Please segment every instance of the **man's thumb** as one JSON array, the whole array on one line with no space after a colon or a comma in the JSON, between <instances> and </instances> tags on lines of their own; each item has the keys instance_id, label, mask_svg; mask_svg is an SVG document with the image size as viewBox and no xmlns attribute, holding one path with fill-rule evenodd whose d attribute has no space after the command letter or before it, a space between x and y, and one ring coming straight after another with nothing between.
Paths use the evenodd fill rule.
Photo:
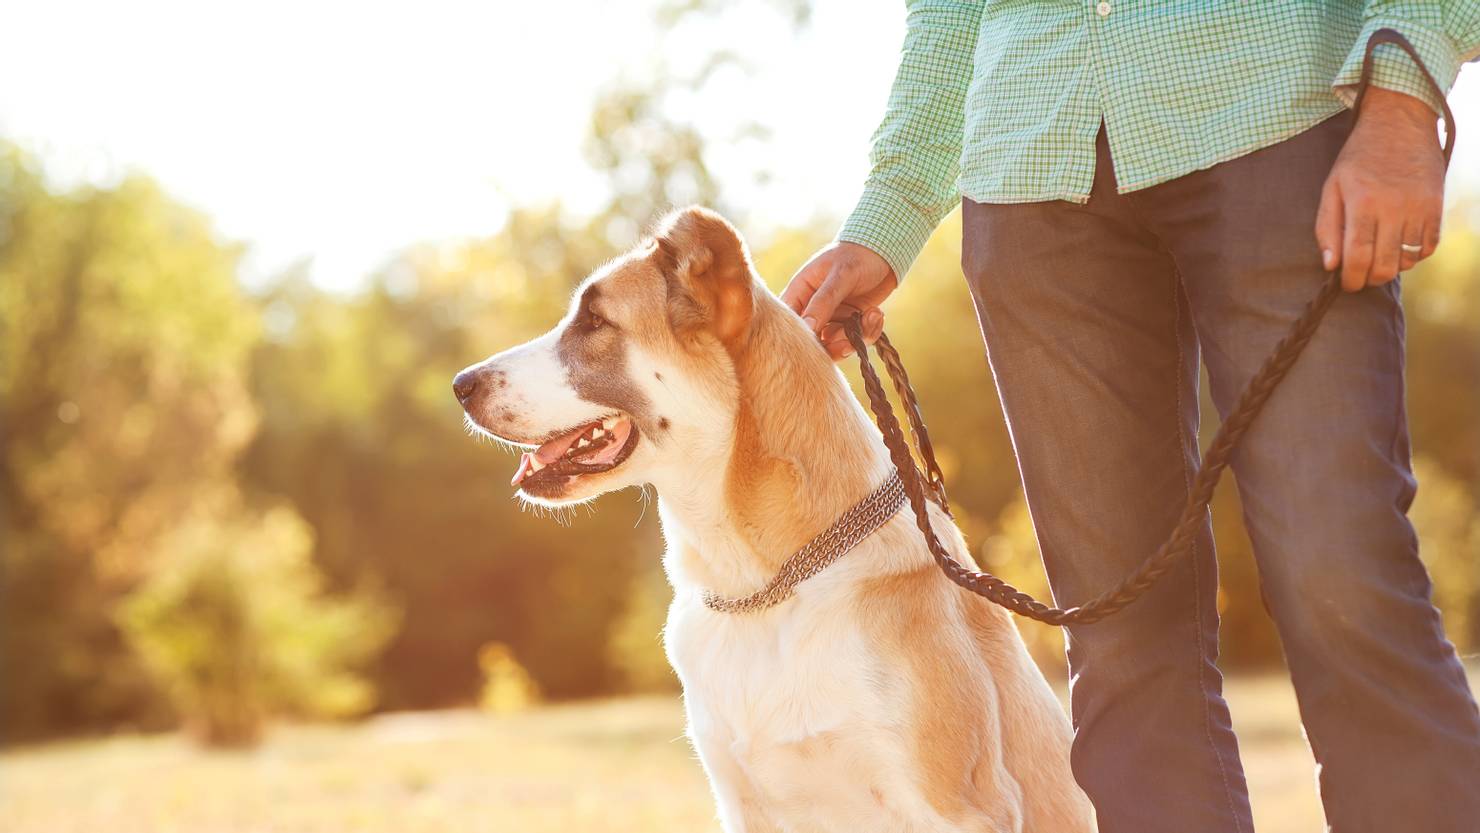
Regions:
<instances>
[{"instance_id":1,"label":"man's thumb","mask_svg":"<svg viewBox=\"0 0 1480 833\"><path fill-rule=\"evenodd\" d=\"M820 279L814 276L823 271L823 267L815 257L803 266L790 280L781 293L781 300L796 314L801 315L819 283Z\"/></svg>"}]
</instances>

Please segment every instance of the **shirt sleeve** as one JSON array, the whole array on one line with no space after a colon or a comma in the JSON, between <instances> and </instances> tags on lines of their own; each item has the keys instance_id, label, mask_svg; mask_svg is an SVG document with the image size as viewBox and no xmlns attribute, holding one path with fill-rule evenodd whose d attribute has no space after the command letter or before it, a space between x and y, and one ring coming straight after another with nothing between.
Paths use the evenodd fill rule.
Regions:
<instances>
[{"instance_id":1,"label":"shirt sleeve","mask_svg":"<svg viewBox=\"0 0 1480 833\"><path fill-rule=\"evenodd\" d=\"M870 156L871 170L858 203L841 228L837 239L864 245L883 256L901 281L934 229L959 199L956 186L963 136L963 103L972 77L975 47L984 2L947 2L943 0L908 0L907 31L897 72L882 121L873 136Z\"/></svg>"},{"instance_id":2,"label":"shirt sleeve","mask_svg":"<svg viewBox=\"0 0 1480 833\"><path fill-rule=\"evenodd\" d=\"M1379 29L1390 28L1405 36L1412 44L1426 67L1446 93L1454 83L1461 64L1480 56L1480 4L1473 0L1369 0L1365 5L1363 30L1333 83L1333 91L1348 106L1353 106L1368 39ZM1392 45L1380 45L1374 53L1373 85L1414 96L1426 102L1437 113L1442 111L1442 103L1407 54Z\"/></svg>"}]
</instances>

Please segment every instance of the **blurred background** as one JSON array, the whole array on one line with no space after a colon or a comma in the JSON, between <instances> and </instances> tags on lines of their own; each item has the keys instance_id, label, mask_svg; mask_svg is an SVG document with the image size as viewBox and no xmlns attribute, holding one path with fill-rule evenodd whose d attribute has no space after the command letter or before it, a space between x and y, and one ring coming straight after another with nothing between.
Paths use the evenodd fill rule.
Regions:
<instances>
[{"instance_id":1,"label":"blurred background","mask_svg":"<svg viewBox=\"0 0 1480 833\"><path fill-rule=\"evenodd\" d=\"M423 3L410 7L261 3L226 11L209 4L52 2L9 9L0 66L0 622L0 830L216 831L669 830L715 829L706 786L682 734L676 690L658 639L667 600L656 514L635 490L554 518L522 510L506 486L515 458L466 437L448 382L460 367L548 329L585 273L630 245L665 208L700 201L724 211L749 237L764 278L776 290L833 231L860 188L904 28L900 3L571 0L557 5ZM1408 277L1409 401L1421 487L1413 512L1451 638L1473 659L1480 637L1480 68L1468 67L1451 97L1462 125L1440 252ZM1038 594L1045 590L1008 440L959 268L959 223L952 216L937 233L890 309L889 331L909 360L963 527L984 563ZM1226 483L1217 500L1224 661L1263 830L1309 830L1319 823L1310 767L1240 522L1236 491ZM1020 625L1049 676L1063 677L1059 631Z\"/></svg>"}]
</instances>

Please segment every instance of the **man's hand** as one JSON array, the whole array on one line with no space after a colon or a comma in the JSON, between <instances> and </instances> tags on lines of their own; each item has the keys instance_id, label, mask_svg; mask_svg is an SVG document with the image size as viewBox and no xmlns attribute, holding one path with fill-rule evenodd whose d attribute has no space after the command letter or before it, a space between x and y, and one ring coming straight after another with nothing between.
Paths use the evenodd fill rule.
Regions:
<instances>
[{"instance_id":1,"label":"man's hand","mask_svg":"<svg viewBox=\"0 0 1480 833\"><path fill-rule=\"evenodd\" d=\"M836 242L816 253L791 279L781 295L782 300L803 318L808 327L817 334L832 357L837 360L853 353L839 323L855 311L863 312L863 328L866 342L872 344L882 332L884 317L879 306L896 287L898 282L893 270L881 256L865 246L848 242Z\"/></svg>"},{"instance_id":2,"label":"man's hand","mask_svg":"<svg viewBox=\"0 0 1480 833\"><path fill-rule=\"evenodd\" d=\"M1326 270L1341 268L1342 286L1350 292L1392 281L1397 275L1433 253L1439 239L1445 169L1435 127L1436 115L1424 102L1411 96L1371 86L1365 96L1358 119L1324 185L1315 230Z\"/></svg>"}]
</instances>

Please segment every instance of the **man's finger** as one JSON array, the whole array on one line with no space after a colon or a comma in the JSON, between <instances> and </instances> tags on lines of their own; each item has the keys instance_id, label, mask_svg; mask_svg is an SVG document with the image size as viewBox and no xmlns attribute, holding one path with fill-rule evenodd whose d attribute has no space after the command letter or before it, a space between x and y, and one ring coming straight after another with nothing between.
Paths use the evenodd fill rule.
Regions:
<instances>
[{"instance_id":1,"label":"man's finger","mask_svg":"<svg viewBox=\"0 0 1480 833\"><path fill-rule=\"evenodd\" d=\"M1342 247L1340 255L1342 287L1349 292L1355 292L1365 287L1372 262L1376 230L1376 220L1370 215L1349 210L1346 214Z\"/></svg>"},{"instance_id":2,"label":"man's finger","mask_svg":"<svg viewBox=\"0 0 1480 833\"><path fill-rule=\"evenodd\" d=\"M1339 183L1333 177L1328 179L1323 189L1315 225L1315 236L1320 249L1324 269L1331 272L1339 265L1342 242L1344 206Z\"/></svg>"},{"instance_id":3,"label":"man's finger","mask_svg":"<svg viewBox=\"0 0 1480 833\"><path fill-rule=\"evenodd\" d=\"M1402 253L1401 246L1403 239L1403 220L1397 216L1379 219L1374 240L1372 262L1367 275L1367 285L1379 285L1389 282L1395 278L1399 271Z\"/></svg>"},{"instance_id":4,"label":"man's finger","mask_svg":"<svg viewBox=\"0 0 1480 833\"><path fill-rule=\"evenodd\" d=\"M834 360L842 359L853 352L842 325L837 322L826 322L821 328L818 334L819 340L823 346Z\"/></svg>"},{"instance_id":5,"label":"man's finger","mask_svg":"<svg viewBox=\"0 0 1480 833\"><path fill-rule=\"evenodd\" d=\"M824 346L833 359L837 360L852 355L854 351L851 344L839 326L831 337L823 337Z\"/></svg>"},{"instance_id":6,"label":"man's finger","mask_svg":"<svg viewBox=\"0 0 1480 833\"><path fill-rule=\"evenodd\" d=\"M1419 262L1424 256L1424 223L1422 217L1414 217L1408 219L1404 224L1400 239L1400 247L1399 272L1406 272ZM1418 247L1416 251L1410 250L1408 246Z\"/></svg>"},{"instance_id":7,"label":"man's finger","mask_svg":"<svg viewBox=\"0 0 1480 833\"><path fill-rule=\"evenodd\" d=\"M1432 255L1436 250L1440 240L1440 232L1442 224L1441 215L1431 215L1427 219L1424 226L1423 239L1424 237L1422 258L1426 258Z\"/></svg>"},{"instance_id":8,"label":"man's finger","mask_svg":"<svg viewBox=\"0 0 1480 833\"><path fill-rule=\"evenodd\" d=\"M851 287L847 286L847 281L835 267L830 272L806 304L802 314L810 329L815 333L820 331L821 327L832 319L838 306L851 293Z\"/></svg>"},{"instance_id":9,"label":"man's finger","mask_svg":"<svg viewBox=\"0 0 1480 833\"><path fill-rule=\"evenodd\" d=\"M784 289L781 298L786 305L799 315L803 312L804 308L815 292L818 285L826 275L826 270L818 260L814 259L806 264L793 276Z\"/></svg>"},{"instance_id":10,"label":"man's finger","mask_svg":"<svg viewBox=\"0 0 1480 833\"><path fill-rule=\"evenodd\" d=\"M866 311L863 316L863 331L864 339L867 344L874 344L883 332L884 322L884 315L881 309L874 307Z\"/></svg>"}]
</instances>

